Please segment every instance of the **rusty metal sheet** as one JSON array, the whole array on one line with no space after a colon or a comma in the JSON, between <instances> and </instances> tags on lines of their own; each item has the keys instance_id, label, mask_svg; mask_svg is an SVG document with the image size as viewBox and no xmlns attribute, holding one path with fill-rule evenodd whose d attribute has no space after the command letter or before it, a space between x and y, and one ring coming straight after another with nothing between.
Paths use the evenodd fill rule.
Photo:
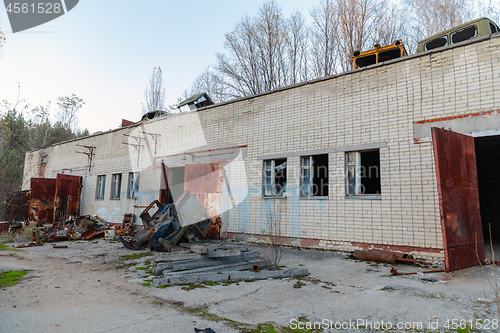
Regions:
<instances>
[{"instance_id":1,"label":"rusty metal sheet","mask_svg":"<svg viewBox=\"0 0 500 333\"><path fill-rule=\"evenodd\" d=\"M38 178L31 178L31 187L29 211L29 216L31 221L35 221L40 224L53 222L54 205L54 201L56 185L56 179Z\"/></svg>"},{"instance_id":2,"label":"rusty metal sheet","mask_svg":"<svg viewBox=\"0 0 500 333\"><path fill-rule=\"evenodd\" d=\"M216 193L222 192L222 166L218 164L210 163L205 164L185 165L185 185L184 190L188 190L193 194L201 192L210 193Z\"/></svg>"},{"instance_id":3,"label":"rusty metal sheet","mask_svg":"<svg viewBox=\"0 0 500 333\"><path fill-rule=\"evenodd\" d=\"M54 222L62 222L69 218L70 215L76 217L78 214L80 193L82 177L62 174L57 174L56 183L56 188L54 200Z\"/></svg>"},{"instance_id":4,"label":"rusty metal sheet","mask_svg":"<svg viewBox=\"0 0 500 333\"><path fill-rule=\"evenodd\" d=\"M438 128L432 128L432 132L438 189L446 268L448 272L478 265L485 260L485 254L480 213L475 151L474 138Z\"/></svg>"},{"instance_id":5,"label":"rusty metal sheet","mask_svg":"<svg viewBox=\"0 0 500 333\"><path fill-rule=\"evenodd\" d=\"M25 221L29 219L29 214L30 196L29 191L17 191L12 193L8 194L5 200L6 206L4 218L9 221L17 220L18 221Z\"/></svg>"},{"instance_id":6,"label":"rusty metal sheet","mask_svg":"<svg viewBox=\"0 0 500 333\"><path fill-rule=\"evenodd\" d=\"M189 190L202 204L205 208L207 212L212 219L212 224L204 236L211 238L216 238L220 237L221 223L220 215L222 202L223 168L222 164L210 163L204 164L185 165L185 190Z\"/></svg>"}]
</instances>

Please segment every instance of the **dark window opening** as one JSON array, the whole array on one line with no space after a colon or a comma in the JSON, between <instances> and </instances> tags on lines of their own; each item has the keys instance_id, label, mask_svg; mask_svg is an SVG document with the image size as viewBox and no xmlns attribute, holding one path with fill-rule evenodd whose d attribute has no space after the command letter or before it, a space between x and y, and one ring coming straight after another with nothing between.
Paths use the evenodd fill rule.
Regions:
<instances>
[{"instance_id":1,"label":"dark window opening","mask_svg":"<svg viewBox=\"0 0 500 333\"><path fill-rule=\"evenodd\" d=\"M498 31L495 24L491 23L489 23L490 28L491 32L492 33L496 33Z\"/></svg>"},{"instance_id":2,"label":"dark window opening","mask_svg":"<svg viewBox=\"0 0 500 333\"><path fill-rule=\"evenodd\" d=\"M361 152L361 185L364 190L364 194L374 194L378 195L381 191L380 174L380 159L379 150L375 151Z\"/></svg>"},{"instance_id":3,"label":"dark window opening","mask_svg":"<svg viewBox=\"0 0 500 333\"><path fill-rule=\"evenodd\" d=\"M382 52L379 53L378 57L378 61L379 63L390 60L395 59L401 57L401 51L398 47L398 49L394 49Z\"/></svg>"},{"instance_id":4,"label":"dark window opening","mask_svg":"<svg viewBox=\"0 0 500 333\"><path fill-rule=\"evenodd\" d=\"M451 39L452 43L456 43L470 39L471 39L477 36L477 28L474 24L473 26L470 26L458 31L451 34Z\"/></svg>"},{"instance_id":5,"label":"dark window opening","mask_svg":"<svg viewBox=\"0 0 500 333\"><path fill-rule=\"evenodd\" d=\"M376 55L371 55L369 56L368 56L356 59L356 63L357 67L363 67L371 65L376 63Z\"/></svg>"},{"instance_id":6,"label":"dark window opening","mask_svg":"<svg viewBox=\"0 0 500 333\"><path fill-rule=\"evenodd\" d=\"M430 41L425 44L425 50L430 50L444 46L448 44L448 41L447 36L443 36Z\"/></svg>"},{"instance_id":7,"label":"dark window opening","mask_svg":"<svg viewBox=\"0 0 500 333\"><path fill-rule=\"evenodd\" d=\"M379 196L381 193L380 166L380 153L378 149L373 151L351 152L346 152L346 196L361 196L365 195L372 196Z\"/></svg>"},{"instance_id":8,"label":"dark window opening","mask_svg":"<svg viewBox=\"0 0 500 333\"><path fill-rule=\"evenodd\" d=\"M328 170L328 154L324 154L320 155L316 155L303 157L301 159L301 196L305 197L316 196L323 196L325 197L329 195Z\"/></svg>"},{"instance_id":9,"label":"dark window opening","mask_svg":"<svg viewBox=\"0 0 500 333\"><path fill-rule=\"evenodd\" d=\"M486 137L474 138L475 146L478 184L480 207L480 211L484 240L486 246L490 243L489 230L489 225L491 225L491 234L494 241L500 239L500 216L498 208L500 200L500 136L490 136Z\"/></svg>"}]
</instances>

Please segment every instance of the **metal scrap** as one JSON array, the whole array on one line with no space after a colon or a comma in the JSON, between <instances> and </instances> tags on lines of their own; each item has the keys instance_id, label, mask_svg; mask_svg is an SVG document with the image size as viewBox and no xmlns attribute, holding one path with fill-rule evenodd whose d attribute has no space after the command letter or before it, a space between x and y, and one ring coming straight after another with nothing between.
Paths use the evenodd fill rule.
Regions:
<instances>
[{"instance_id":1,"label":"metal scrap","mask_svg":"<svg viewBox=\"0 0 500 333\"><path fill-rule=\"evenodd\" d=\"M137 250L142 248L149 244L152 250L165 252L169 252L172 248L183 239L190 242L204 236L212 223L212 220L204 207L198 199L188 191L184 191L174 204L165 204L161 203L157 200L153 201L140 215L144 229L139 231L133 235L127 237L118 233L118 238L126 248ZM157 207L153 214L150 213Z\"/></svg>"}]
</instances>

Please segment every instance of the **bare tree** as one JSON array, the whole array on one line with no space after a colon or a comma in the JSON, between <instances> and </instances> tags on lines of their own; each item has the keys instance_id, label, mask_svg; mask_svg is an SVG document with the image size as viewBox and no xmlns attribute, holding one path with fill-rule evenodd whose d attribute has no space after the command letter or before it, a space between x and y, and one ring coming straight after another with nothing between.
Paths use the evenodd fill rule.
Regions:
<instances>
[{"instance_id":1,"label":"bare tree","mask_svg":"<svg viewBox=\"0 0 500 333\"><path fill-rule=\"evenodd\" d=\"M288 56L288 63L287 67L289 72L288 76L289 80L288 84L294 84L306 81L310 78L309 53L309 42L308 44L309 31L306 25L302 13L297 11L291 15L288 21L288 29L286 41Z\"/></svg>"},{"instance_id":2,"label":"bare tree","mask_svg":"<svg viewBox=\"0 0 500 333\"><path fill-rule=\"evenodd\" d=\"M408 10L412 12L412 24L413 32L416 36L415 39L418 40L428 37L436 33L452 28L470 20L474 18L474 2L463 0L405 0Z\"/></svg>"},{"instance_id":3,"label":"bare tree","mask_svg":"<svg viewBox=\"0 0 500 333\"><path fill-rule=\"evenodd\" d=\"M373 41L374 32L377 26L380 26L386 4L386 1L370 0L336 0L336 8L338 24L339 24L336 36L336 43L339 50L340 66L345 71L352 68L352 63L351 59L354 51L367 49L373 46L368 44Z\"/></svg>"},{"instance_id":4,"label":"bare tree","mask_svg":"<svg viewBox=\"0 0 500 333\"><path fill-rule=\"evenodd\" d=\"M216 72L207 67L194 81L190 90L190 95L194 95L198 93L206 92L216 104L224 101L228 98L225 92L225 85L223 80L220 75Z\"/></svg>"},{"instance_id":5,"label":"bare tree","mask_svg":"<svg viewBox=\"0 0 500 333\"><path fill-rule=\"evenodd\" d=\"M0 29L0 60L1 58L1 54L2 56L1 49L6 40L5 36Z\"/></svg>"},{"instance_id":6,"label":"bare tree","mask_svg":"<svg viewBox=\"0 0 500 333\"><path fill-rule=\"evenodd\" d=\"M311 57L313 61L313 72L315 77L321 77L334 74L337 72L336 66L337 64L338 50L335 44L336 42L338 26L336 11L334 4L334 0L322 0L319 5L312 9L311 14L313 21L311 32L312 42L312 53Z\"/></svg>"},{"instance_id":7,"label":"bare tree","mask_svg":"<svg viewBox=\"0 0 500 333\"><path fill-rule=\"evenodd\" d=\"M162 75L162 71L160 66L154 67L153 71L149 80L149 83L146 88L144 94L145 103L143 105L142 114L153 111L161 110L165 110L165 97L166 95Z\"/></svg>"},{"instance_id":8,"label":"bare tree","mask_svg":"<svg viewBox=\"0 0 500 333\"><path fill-rule=\"evenodd\" d=\"M70 139L74 137L73 133L76 133L78 125L78 120L77 111L82 108L84 104L83 100L78 97L74 94L70 96L62 96L58 97L57 103L59 110L56 114L56 125L61 127L68 132L70 136L66 139Z\"/></svg>"}]
</instances>

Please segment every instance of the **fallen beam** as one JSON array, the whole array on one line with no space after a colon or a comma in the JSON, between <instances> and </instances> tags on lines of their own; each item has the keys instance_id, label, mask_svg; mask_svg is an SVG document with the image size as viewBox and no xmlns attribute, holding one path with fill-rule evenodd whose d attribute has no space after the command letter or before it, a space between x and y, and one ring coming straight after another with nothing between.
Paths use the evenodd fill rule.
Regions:
<instances>
[{"instance_id":1,"label":"fallen beam","mask_svg":"<svg viewBox=\"0 0 500 333\"><path fill-rule=\"evenodd\" d=\"M242 251L238 249L232 249L230 250L221 250L209 251L207 254L208 258L216 258L231 257L238 256L242 254Z\"/></svg>"},{"instance_id":2,"label":"fallen beam","mask_svg":"<svg viewBox=\"0 0 500 333\"><path fill-rule=\"evenodd\" d=\"M202 254L206 254L211 251L213 251L223 246L221 245L223 244L212 244L210 245L191 245L190 250L195 253Z\"/></svg>"},{"instance_id":3,"label":"fallen beam","mask_svg":"<svg viewBox=\"0 0 500 333\"><path fill-rule=\"evenodd\" d=\"M213 282L235 281L252 280L281 279L279 278L290 278L302 276L306 276L308 273L308 269L289 269L287 270L251 272L253 271L234 271L214 273L191 274L160 278L154 280L152 284L156 286L163 285L171 285L192 283Z\"/></svg>"},{"instance_id":4,"label":"fallen beam","mask_svg":"<svg viewBox=\"0 0 500 333\"><path fill-rule=\"evenodd\" d=\"M173 268L172 266L173 271L191 270L199 268L215 266L219 265L235 263L243 263L248 261L259 257L261 253L255 252L249 252L242 255L241 254L236 256L215 258L213 259L203 259L182 263L174 263Z\"/></svg>"},{"instance_id":5,"label":"fallen beam","mask_svg":"<svg viewBox=\"0 0 500 333\"><path fill-rule=\"evenodd\" d=\"M221 265L209 267L205 267L201 268L184 271L169 272L167 273L164 271L163 273L165 277L193 274L201 274L210 272L214 273L219 272L236 271L243 270L247 270L251 269L253 265L257 264L258 265L264 266L265 262L262 260L253 260L243 263L237 263Z\"/></svg>"}]
</instances>

